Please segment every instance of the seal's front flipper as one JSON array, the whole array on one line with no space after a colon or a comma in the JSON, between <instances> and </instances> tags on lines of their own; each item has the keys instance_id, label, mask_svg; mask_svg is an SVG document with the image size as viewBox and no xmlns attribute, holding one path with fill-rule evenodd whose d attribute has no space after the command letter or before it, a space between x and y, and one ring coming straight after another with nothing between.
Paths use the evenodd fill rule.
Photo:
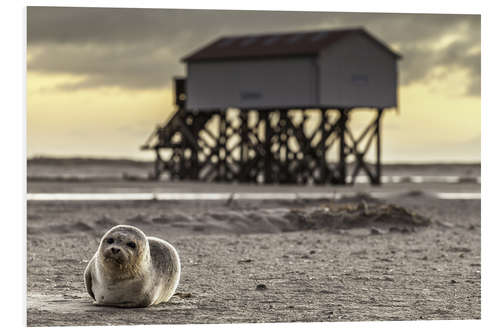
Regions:
<instances>
[{"instance_id":1,"label":"seal's front flipper","mask_svg":"<svg viewBox=\"0 0 500 333\"><path fill-rule=\"evenodd\" d=\"M93 257L87 266L84 274L84 278L87 291L91 297L96 301L95 296L92 290L92 283L91 264L92 266L94 262L94 258Z\"/></svg>"}]
</instances>

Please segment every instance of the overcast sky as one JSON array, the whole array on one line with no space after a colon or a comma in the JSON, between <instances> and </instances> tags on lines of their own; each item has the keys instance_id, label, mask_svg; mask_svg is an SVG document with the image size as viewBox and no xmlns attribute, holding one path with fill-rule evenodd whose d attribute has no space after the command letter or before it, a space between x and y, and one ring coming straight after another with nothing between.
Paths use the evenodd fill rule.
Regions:
<instances>
[{"instance_id":1,"label":"overcast sky","mask_svg":"<svg viewBox=\"0 0 500 333\"><path fill-rule=\"evenodd\" d=\"M60 151L43 135L54 135L53 130L44 131L37 119L49 113L48 107L59 108L62 100L67 101L83 94L99 94L100 98L111 98L110 94L152 94L166 91L174 75L184 75L184 66L179 59L203 45L223 35L353 27L363 27L404 56L399 68L401 88L416 101L409 88L426 87L428 95L436 98L436 106L444 107L447 98L470 102L469 113L459 117L474 117L472 124L478 128L458 134L457 139L465 146L475 140L474 153L468 150L466 160L475 154L479 161L480 111L480 15L444 15L345 13L237 11L177 10L153 9L77 8L29 7L27 13L28 71L28 131L33 130L28 136L28 154L56 154ZM133 137L124 140L138 140L139 136L148 135L145 125L160 116L136 118ZM136 144L129 152L120 149L120 154L137 156ZM453 140L443 139L443 145L450 149ZM96 155L105 154L104 150L95 150ZM88 155L93 151L88 149L80 153ZM439 156L438 150L428 156ZM455 104L450 104L445 108L453 108ZM405 110L401 104L402 118ZM155 123L149 125L152 131ZM68 150L59 153L69 154ZM75 147L74 155L79 153ZM116 126L128 126L122 123Z\"/></svg>"}]
</instances>

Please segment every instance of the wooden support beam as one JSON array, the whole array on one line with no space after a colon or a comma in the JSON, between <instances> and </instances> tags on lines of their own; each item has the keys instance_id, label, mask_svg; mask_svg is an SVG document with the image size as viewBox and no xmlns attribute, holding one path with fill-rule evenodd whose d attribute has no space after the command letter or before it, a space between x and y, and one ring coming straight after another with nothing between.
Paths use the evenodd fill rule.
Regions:
<instances>
[{"instance_id":1,"label":"wooden support beam","mask_svg":"<svg viewBox=\"0 0 500 333\"><path fill-rule=\"evenodd\" d=\"M265 130L264 151L265 149L264 162L265 169L264 172L264 180L266 184L272 183L272 156L271 147L272 129L270 121L271 113L267 110L263 110L259 112L259 116L264 119L265 125Z\"/></svg>"},{"instance_id":2,"label":"wooden support beam","mask_svg":"<svg viewBox=\"0 0 500 333\"><path fill-rule=\"evenodd\" d=\"M327 176L327 171L326 148L326 144L327 134L326 125L328 121L327 114L325 109L321 109L321 122L320 126L321 130L321 139L319 145L319 149L318 149L320 161L320 177L318 183L324 184Z\"/></svg>"},{"instance_id":3,"label":"wooden support beam","mask_svg":"<svg viewBox=\"0 0 500 333\"><path fill-rule=\"evenodd\" d=\"M192 112L181 110L172 117L170 122L156 131L155 144L150 146L157 152L153 177L159 178L162 173L168 173L172 179L179 179L254 182L260 181L261 174L265 183L305 183L311 181L321 184L346 184L348 171L347 166L348 157L354 156L354 168L350 180L354 182L360 171L365 171L373 185L380 184L382 168L381 157L381 119L384 109L377 109L377 117L367 125L358 138L354 137L348 125L350 109L336 109L339 116L335 118L331 117L333 109L319 109L309 110L299 109L257 110L253 111L246 109L238 111L238 121L233 118L233 111L219 110ZM312 113L319 116L320 120L314 128L306 128L305 122ZM376 151L375 166L368 163L364 160L368 150L373 146ZM334 145L339 147L338 157L334 160L328 153ZM161 159L160 150L167 150L172 156L166 162ZM293 121L295 116L301 116L302 122ZM256 123L250 114L259 116Z\"/></svg>"},{"instance_id":4,"label":"wooden support beam","mask_svg":"<svg viewBox=\"0 0 500 333\"><path fill-rule=\"evenodd\" d=\"M381 113L377 112L377 114L373 120L366 127L360 136L356 139L348 127L346 128L346 132L352 143L352 145L350 154L355 157L355 163L353 171L351 174L350 184L354 184L360 170L364 170L373 185L376 185L380 183L380 166L376 166L380 161L379 151L376 151L377 156L376 157L377 161L375 163L375 170L372 170L369 165L365 161L365 157L368 151L373 145L373 139L377 140L375 144L375 149L378 149L379 139L379 125Z\"/></svg>"},{"instance_id":5,"label":"wooden support beam","mask_svg":"<svg viewBox=\"0 0 500 333\"><path fill-rule=\"evenodd\" d=\"M380 185L381 183L382 166L381 161L381 119L383 115L383 110L382 108L377 110L378 116L377 114L376 125L376 173L374 185Z\"/></svg>"},{"instance_id":6,"label":"wooden support beam","mask_svg":"<svg viewBox=\"0 0 500 333\"><path fill-rule=\"evenodd\" d=\"M160 154L160 149L158 148L155 149L156 157L156 161L155 159L153 178L157 181L160 177L163 165L163 161Z\"/></svg>"},{"instance_id":7,"label":"wooden support beam","mask_svg":"<svg viewBox=\"0 0 500 333\"><path fill-rule=\"evenodd\" d=\"M339 146L339 159L338 164L339 176L338 180L337 180L339 184L346 184L346 143L345 141L346 129L348 118L348 112L344 109L339 109L339 124L338 128Z\"/></svg>"},{"instance_id":8,"label":"wooden support beam","mask_svg":"<svg viewBox=\"0 0 500 333\"><path fill-rule=\"evenodd\" d=\"M240 150L239 173L239 179L242 183L248 181L247 171L246 167L248 160L248 110L242 110L239 112L240 122L239 134L240 136Z\"/></svg>"},{"instance_id":9,"label":"wooden support beam","mask_svg":"<svg viewBox=\"0 0 500 333\"><path fill-rule=\"evenodd\" d=\"M223 110L222 110L218 112L219 118L219 130L217 150L216 154L217 158L217 180L221 181L225 180L225 176L224 167L225 162L221 156L221 152L226 149L225 148L225 119L226 115Z\"/></svg>"}]
</instances>

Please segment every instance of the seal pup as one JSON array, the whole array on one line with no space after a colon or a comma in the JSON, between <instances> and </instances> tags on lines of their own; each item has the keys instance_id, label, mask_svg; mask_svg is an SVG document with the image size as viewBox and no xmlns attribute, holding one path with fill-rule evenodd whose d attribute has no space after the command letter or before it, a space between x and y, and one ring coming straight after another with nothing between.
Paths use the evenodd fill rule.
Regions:
<instances>
[{"instance_id":1,"label":"seal pup","mask_svg":"<svg viewBox=\"0 0 500 333\"><path fill-rule=\"evenodd\" d=\"M180 260L176 250L172 245L161 239L153 237L148 237L138 228L127 225L118 225L108 230L101 240L98 250L88 264L84 273L84 279L87 291L94 300L94 304L99 305L122 307L146 307L168 301L176 290L180 277Z\"/></svg>"}]
</instances>

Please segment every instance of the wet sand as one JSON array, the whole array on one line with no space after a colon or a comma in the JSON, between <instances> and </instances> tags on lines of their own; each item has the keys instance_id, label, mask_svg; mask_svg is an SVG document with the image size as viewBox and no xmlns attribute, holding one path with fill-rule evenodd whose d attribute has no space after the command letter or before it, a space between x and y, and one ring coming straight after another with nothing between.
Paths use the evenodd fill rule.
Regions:
<instances>
[{"instance_id":1,"label":"wet sand","mask_svg":"<svg viewBox=\"0 0 500 333\"><path fill-rule=\"evenodd\" d=\"M153 162L130 160L79 158L67 158L63 159L53 158L33 158L27 160L27 176L30 181L50 180L54 181L83 180L146 180L153 171ZM481 175L481 166L479 163L459 164L448 163L446 164L383 164L383 176L390 176L407 177L411 176L438 177L443 176L447 177L454 176L465 178L477 177Z\"/></svg>"},{"instance_id":2,"label":"wet sand","mask_svg":"<svg viewBox=\"0 0 500 333\"><path fill-rule=\"evenodd\" d=\"M416 188L383 186L374 190L407 192L385 201L373 201L367 196L335 202L330 200L200 201L74 201L28 202L28 300L28 326L158 324L264 322L462 319L479 319L481 315L480 300L481 267L480 262L480 200L438 200L424 193L445 186L447 191L480 191L480 184L434 185L420 185ZM178 293L167 303L144 309L123 309L96 307L92 303L83 283L83 271L97 248L100 237L111 226L124 223L138 226L148 235L164 238L177 248L181 257L182 271ZM430 225L412 226L406 220L385 218L366 219L367 223L349 226L335 224L339 216L328 211L332 207L359 207L364 201L373 210L391 204L407 209L409 213L429 219ZM84 189L99 192L149 188L147 184L138 186L135 181L112 186L81 183L75 186L65 183L28 183L28 192L53 192ZM177 184L174 191L217 190L231 185ZM325 191L361 191L364 187L344 188L323 187ZM319 219L327 224L313 224ZM286 187L279 187L283 191L291 191ZM297 216L304 217L298 223Z\"/></svg>"}]
</instances>

